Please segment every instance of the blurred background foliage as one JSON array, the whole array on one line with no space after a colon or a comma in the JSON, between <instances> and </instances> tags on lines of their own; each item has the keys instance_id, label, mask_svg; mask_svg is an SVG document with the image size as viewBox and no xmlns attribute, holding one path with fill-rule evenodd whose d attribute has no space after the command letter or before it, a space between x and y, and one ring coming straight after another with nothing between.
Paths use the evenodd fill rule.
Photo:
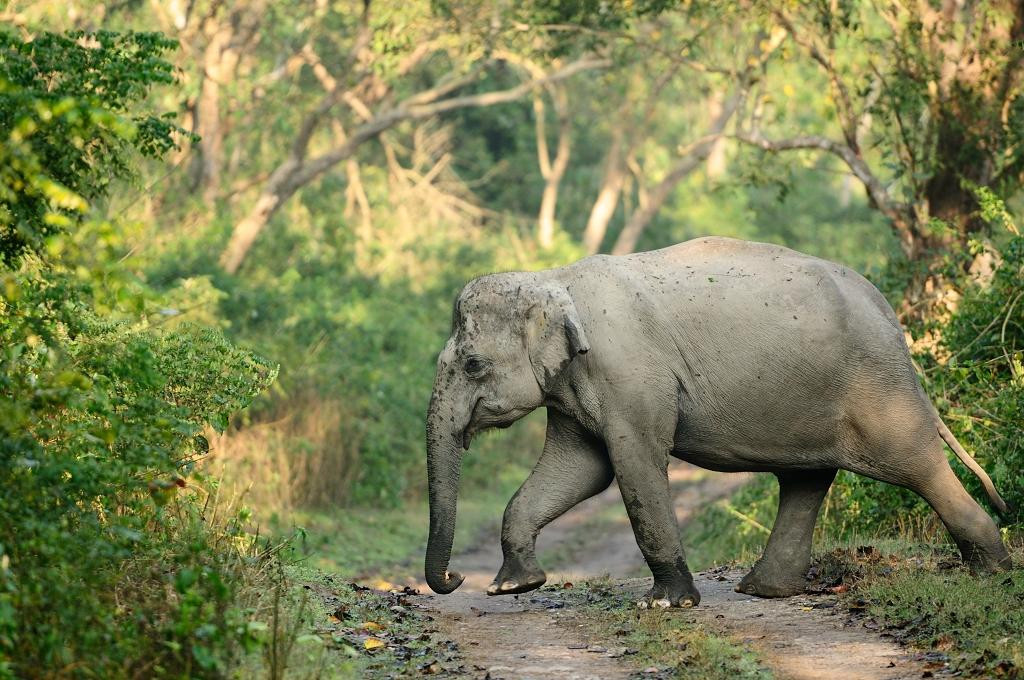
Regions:
<instances>
[{"instance_id":1,"label":"blurred background foliage","mask_svg":"<svg viewBox=\"0 0 1024 680\"><path fill-rule=\"evenodd\" d=\"M246 649L260 645L233 591L266 550L232 542L252 520L279 532L299 522L323 537L341 569L412 555L424 540L423 420L437 353L447 335L452 299L469 278L493 271L557 266L594 252L624 253L714 234L778 243L851 265L879 284L901 316L927 388L956 434L986 467L1021 521L1024 387L1024 246L1016 226L1024 177L1024 13L1018 1L990 1L939 8L917 3L666 2L263 1L9 2L0 13L0 237L4 499L0 548L0 655L49 667L74 666L103 640L143 645L139 630L160 630L154 673L223 675ZM66 606L92 623L48 619L56 594L30 587L24 575L38 568L67 581L70 569L116 579L117 563L158 565L170 534L201 547L168 577L138 566L134 600L154 617L139 629L108 606ZM901 490L844 474L831 493L820 531L833 535L916 528L937 536L923 504ZM544 415L487 438L466 460L465 498L491 521L540 452ZM730 501L740 513L770 526L775 482L766 477ZM211 524L202 509L215 489L241 497L257 514ZM91 675L132 674L133 651L110 643L102 661L85 664ZM723 508L717 533L752 541L759 531ZM160 578L179 594L173 612L145 609ZM85 580L60 598L101 597L104 586ZM210 611L188 609L202 587L218 592ZM484 522L471 512L460 515L460 537ZM16 616L33 622L31 635L15 628ZM981 499L972 475L960 476Z\"/></svg>"}]
</instances>

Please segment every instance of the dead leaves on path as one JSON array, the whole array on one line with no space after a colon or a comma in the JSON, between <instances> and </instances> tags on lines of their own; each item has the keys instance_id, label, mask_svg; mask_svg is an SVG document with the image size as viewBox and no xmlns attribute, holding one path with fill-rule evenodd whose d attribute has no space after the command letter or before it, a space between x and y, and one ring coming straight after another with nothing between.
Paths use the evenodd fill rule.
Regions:
<instances>
[{"instance_id":1,"label":"dead leaves on path","mask_svg":"<svg viewBox=\"0 0 1024 680\"><path fill-rule=\"evenodd\" d=\"M328 613L315 631L326 644L350 656L367 656L372 664L382 664L392 672L402 668L400 674L447 675L458 674L463 668L457 645L429 625L433 618L421 610L422 606L410 598L419 592L407 586L399 586L386 581L376 581L371 586L348 581L335 585L328 576L328 584L311 584L306 587L317 595Z\"/></svg>"}]
</instances>

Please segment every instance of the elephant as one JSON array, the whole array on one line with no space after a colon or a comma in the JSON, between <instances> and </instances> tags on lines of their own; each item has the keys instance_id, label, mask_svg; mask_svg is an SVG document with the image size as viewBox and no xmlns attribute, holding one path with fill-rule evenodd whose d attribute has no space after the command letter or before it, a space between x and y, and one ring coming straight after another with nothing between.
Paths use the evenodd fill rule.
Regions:
<instances>
[{"instance_id":1,"label":"elephant","mask_svg":"<svg viewBox=\"0 0 1024 680\"><path fill-rule=\"evenodd\" d=\"M455 300L450 337L439 355L426 423L430 526L424 566L427 585L440 595L455 591L464 578L448 568L452 550L461 459L477 432L507 426L543 405L547 409L546 442L534 469L506 506L501 529L502 566L487 592L494 595L521 593L540 587L547 579L535 556L535 538L545 525L617 480L638 546L654 578L639 606L695 606L701 601L685 559L670 494L667 467L671 456L710 470L771 472L780 487L777 517L761 556L736 589L760 597L789 597L805 590L813 531L823 499L840 469L907 488L923 497L944 523L969 567L982 572L1011 568L1010 559L994 521L966 491L949 465L944 444L980 479L993 506L1003 513L1008 509L986 473L953 436L920 385L899 321L880 291L848 267L775 245L707 236L658 250L620 256L594 255L563 267L540 271L490 274L470 281Z\"/></svg>"}]
</instances>

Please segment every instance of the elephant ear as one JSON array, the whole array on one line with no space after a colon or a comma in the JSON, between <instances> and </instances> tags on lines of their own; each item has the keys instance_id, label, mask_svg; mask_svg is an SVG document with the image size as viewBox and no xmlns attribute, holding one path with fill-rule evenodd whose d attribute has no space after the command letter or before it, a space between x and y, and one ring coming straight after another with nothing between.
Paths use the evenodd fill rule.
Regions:
<instances>
[{"instance_id":1,"label":"elephant ear","mask_svg":"<svg viewBox=\"0 0 1024 680\"><path fill-rule=\"evenodd\" d=\"M524 333L530 361L537 382L544 392L548 392L555 381L577 355L584 354L590 349L576 306L566 289L559 285L540 285L525 295L529 298L524 316ZM519 291L523 296L525 291Z\"/></svg>"}]
</instances>

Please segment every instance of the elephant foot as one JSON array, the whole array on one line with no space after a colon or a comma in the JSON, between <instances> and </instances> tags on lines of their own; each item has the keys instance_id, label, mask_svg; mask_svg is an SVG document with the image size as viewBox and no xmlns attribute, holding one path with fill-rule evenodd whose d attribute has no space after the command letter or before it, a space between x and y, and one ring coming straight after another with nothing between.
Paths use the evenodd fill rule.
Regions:
<instances>
[{"instance_id":1,"label":"elephant foot","mask_svg":"<svg viewBox=\"0 0 1024 680\"><path fill-rule=\"evenodd\" d=\"M965 564L974 575L981 575L995 573L1009 570L1013 568L1011 559L1001 541L995 545L984 547L977 544L969 544L965 547L961 547L961 551Z\"/></svg>"},{"instance_id":2,"label":"elephant foot","mask_svg":"<svg viewBox=\"0 0 1024 680\"><path fill-rule=\"evenodd\" d=\"M693 582L692 577L688 570L669 582L661 582L656 578L652 588L637 602L637 607L641 609L679 607L685 608L694 607L700 603L701 597Z\"/></svg>"},{"instance_id":3,"label":"elephant foot","mask_svg":"<svg viewBox=\"0 0 1024 680\"><path fill-rule=\"evenodd\" d=\"M488 587L486 591L488 595L503 595L523 593L539 588L546 582L546 574L532 559L528 560L510 559L506 559L494 580Z\"/></svg>"},{"instance_id":4,"label":"elephant foot","mask_svg":"<svg viewBox=\"0 0 1024 680\"><path fill-rule=\"evenodd\" d=\"M777 598L794 596L804 592L806 585L806 580L802 573L795 575L791 573L782 574L756 564L753 570L746 575L734 589L737 592L764 598Z\"/></svg>"}]
</instances>

